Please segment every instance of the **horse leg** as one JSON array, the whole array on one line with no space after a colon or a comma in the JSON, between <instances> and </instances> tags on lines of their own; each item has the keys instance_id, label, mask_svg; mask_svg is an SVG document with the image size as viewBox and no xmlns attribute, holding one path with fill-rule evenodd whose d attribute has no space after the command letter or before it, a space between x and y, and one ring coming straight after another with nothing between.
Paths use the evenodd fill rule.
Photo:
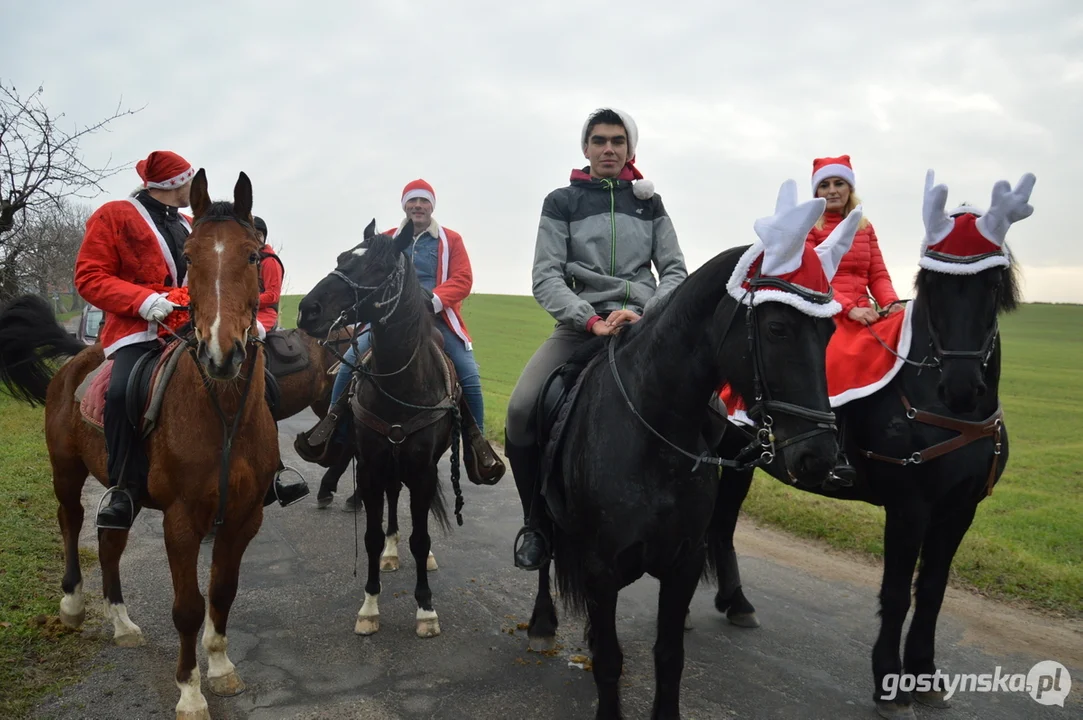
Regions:
<instances>
[{"instance_id":1,"label":"horse leg","mask_svg":"<svg viewBox=\"0 0 1083 720\"><path fill-rule=\"evenodd\" d=\"M226 627L230 610L236 596L241 560L248 545L262 524L262 508L248 515L239 530L225 524L215 541L208 594L209 602L202 640L208 659L208 681L211 692L218 696L231 697L243 692L245 687L227 653L228 643Z\"/></svg>"},{"instance_id":2,"label":"horse leg","mask_svg":"<svg viewBox=\"0 0 1083 720\"><path fill-rule=\"evenodd\" d=\"M953 508L954 512L942 517L934 517L926 533L921 552L921 559L915 593L915 608L905 644L903 666L909 675L935 674L935 633L938 616L946 589L952 560L975 515L976 504L967 501L962 507ZM950 708L942 683L938 680L938 686L931 691L913 693L915 699L928 706L939 708Z\"/></svg>"},{"instance_id":3,"label":"horse leg","mask_svg":"<svg viewBox=\"0 0 1083 720\"><path fill-rule=\"evenodd\" d=\"M119 568L120 558L125 548L129 534L129 530L105 529L98 529L99 561L101 567L106 616L112 621L114 628L114 643L121 647L134 647L143 645L145 640L140 628L130 620L123 600Z\"/></svg>"},{"instance_id":4,"label":"horse leg","mask_svg":"<svg viewBox=\"0 0 1083 720\"><path fill-rule=\"evenodd\" d=\"M398 540L399 542L398 503L399 497L402 486L400 482L394 481L387 484L386 495L388 507L388 523L384 548L380 560L380 571L385 572L393 572L399 570Z\"/></svg>"},{"instance_id":5,"label":"horse leg","mask_svg":"<svg viewBox=\"0 0 1083 720\"><path fill-rule=\"evenodd\" d=\"M619 681L622 674L623 656L617 636L615 619L618 591L614 583L611 587L593 587L588 592L587 605L590 625L591 648L593 656L593 671L598 697L597 720L616 720L622 718L619 695ZM683 614L679 618L683 626Z\"/></svg>"},{"instance_id":6,"label":"horse leg","mask_svg":"<svg viewBox=\"0 0 1083 720\"><path fill-rule=\"evenodd\" d=\"M529 649L536 652L544 652L554 650L556 643L556 633L558 626L558 620L550 588L550 571L551 561L546 561L544 565L538 569L538 589L533 610L528 629Z\"/></svg>"},{"instance_id":7,"label":"horse leg","mask_svg":"<svg viewBox=\"0 0 1083 720\"><path fill-rule=\"evenodd\" d=\"M651 720L666 720L680 717L679 695L684 663L684 629L690 603L699 581L705 560L705 550L701 550L684 559L660 584L656 642L654 648L656 691Z\"/></svg>"},{"instance_id":8,"label":"horse leg","mask_svg":"<svg viewBox=\"0 0 1083 720\"><path fill-rule=\"evenodd\" d=\"M412 530L410 541L410 548L416 564L416 574L415 597L418 607L416 614L416 634L422 638L430 638L438 636L441 632L438 617L433 607L431 590L428 583L427 570L428 560L431 554L431 541L428 529L429 512L438 480L436 467L429 469L417 492L410 491L410 499Z\"/></svg>"},{"instance_id":9,"label":"horse leg","mask_svg":"<svg viewBox=\"0 0 1083 720\"><path fill-rule=\"evenodd\" d=\"M80 460L72 460L66 467L60 468L54 458L53 465L53 475L54 493L58 499L57 519L62 534L65 562L65 570L62 582L63 597L60 604L60 619L65 626L79 630L85 619L85 604L79 555L79 538L84 517L84 511L81 501L81 491L87 476L87 468Z\"/></svg>"},{"instance_id":10,"label":"horse leg","mask_svg":"<svg viewBox=\"0 0 1083 720\"><path fill-rule=\"evenodd\" d=\"M884 545L884 569L880 595L881 628L872 652L872 662L875 686L874 695L878 713L889 720L902 720L914 717L910 693L896 689L889 698L884 679L890 675L898 680L902 672L902 665L899 655L902 628L910 606L911 586L915 567L928 520L927 511L907 512L905 508L889 508L886 514Z\"/></svg>"},{"instance_id":11,"label":"horse leg","mask_svg":"<svg viewBox=\"0 0 1083 720\"><path fill-rule=\"evenodd\" d=\"M199 587L197 569L200 538L190 526L184 510L175 506L166 510L164 521L165 544L173 582L174 598L172 613L174 624L178 632L180 645L175 681L180 691L180 698L176 707L176 720L209 720L210 716L206 700L201 691L200 672L196 657L196 644L197 634L204 618L205 603Z\"/></svg>"},{"instance_id":12,"label":"horse leg","mask_svg":"<svg viewBox=\"0 0 1083 720\"><path fill-rule=\"evenodd\" d=\"M384 536L382 520L384 501L384 491L370 476L370 485L362 491L360 485L358 489L362 494L363 504L366 511L365 545L368 558L368 572L363 606L359 610L355 624L355 633L362 635L371 635L379 631L379 616L378 597L381 591L380 574L380 555L384 545ZM362 471L358 466L357 473Z\"/></svg>"},{"instance_id":13,"label":"horse leg","mask_svg":"<svg viewBox=\"0 0 1083 720\"><path fill-rule=\"evenodd\" d=\"M344 457L327 469L321 479L320 487L317 494L317 509L325 509L331 505L341 477L345 472L354 456L349 453L344 453Z\"/></svg>"},{"instance_id":14,"label":"horse leg","mask_svg":"<svg viewBox=\"0 0 1083 720\"><path fill-rule=\"evenodd\" d=\"M760 624L753 607L743 594L738 564L733 539L740 509L747 495L753 479L753 471L740 472L724 468L708 537L718 578L718 590L715 597L715 607L720 612L725 612L729 622L736 626L746 628L758 628Z\"/></svg>"}]
</instances>

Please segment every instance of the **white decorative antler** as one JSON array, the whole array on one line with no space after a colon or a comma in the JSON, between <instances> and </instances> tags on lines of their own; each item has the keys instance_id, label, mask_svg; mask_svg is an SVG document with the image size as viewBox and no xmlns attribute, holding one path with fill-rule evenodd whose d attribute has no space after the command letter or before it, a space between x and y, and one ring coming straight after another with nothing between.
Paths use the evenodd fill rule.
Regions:
<instances>
[{"instance_id":1,"label":"white decorative antler","mask_svg":"<svg viewBox=\"0 0 1083 720\"><path fill-rule=\"evenodd\" d=\"M776 276L795 271L801 264L805 240L808 234L826 207L826 200L820 197L797 205L797 184L791 179L783 183L779 190L774 215L757 219L754 224L754 230L764 246L764 256L761 268L761 274Z\"/></svg>"},{"instance_id":2,"label":"white decorative antler","mask_svg":"<svg viewBox=\"0 0 1083 720\"><path fill-rule=\"evenodd\" d=\"M1004 180L998 181L993 187L991 204L987 212L977 220L976 227L984 237L998 246L1002 246L1009 228L1012 224L1028 217L1033 213L1034 209L1029 203L1030 196L1036 181L1035 174L1029 173L1023 175L1013 191L1008 182Z\"/></svg>"},{"instance_id":3,"label":"white decorative antler","mask_svg":"<svg viewBox=\"0 0 1083 720\"><path fill-rule=\"evenodd\" d=\"M928 169L926 177L923 198L922 212L926 233L925 246L935 245L944 239L954 229L954 221L946 215L945 209L948 193L947 185L942 184L934 186L934 170Z\"/></svg>"},{"instance_id":4,"label":"white decorative antler","mask_svg":"<svg viewBox=\"0 0 1083 720\"><path fill-rule=\"evenodd\" d=\"M855 208L839 223L825 240L815 248L828 280L833 280L842 258L851 247L857 230L863 216L862 205Z\"/></svg>"}]
</instances>

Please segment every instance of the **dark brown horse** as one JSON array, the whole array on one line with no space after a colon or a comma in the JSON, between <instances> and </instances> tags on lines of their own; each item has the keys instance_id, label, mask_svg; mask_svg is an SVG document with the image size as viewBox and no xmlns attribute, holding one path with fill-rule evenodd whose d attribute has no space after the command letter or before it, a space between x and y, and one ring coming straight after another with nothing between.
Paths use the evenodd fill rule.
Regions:
<instances>
[{"instance_id":1,"label":"dark brown horse","mask_svg":"<svg viewBox=\"0 0 1083 720\"><path fill-rule=\"evenodd\" d=\"M339 322L372 325L372 353L369 365L359 369L359 379L352 401L357 487L368 517L364 541L369 560L364 602L354 628L358 634L369 635L378 631L381 557L385 544L382 520L385 493L397 496L400 484L409 490L413 532L409 544L416 563L417 635L431 638L441 633L426 575L431 544L428 528L429 511L446 528L447 516L439 486L438 461L452 444L458 423L458 386L451 363L433 340L433 315L427 309L409 257L403 252L414 235L409 221L396 237L375 234L375 222L366 227L363 243L339 256L337 268L313 288L300 302L298 325L314 336L324 335ZM452 480L458 493L454 447Z\"/></svg>"},{"instance_id":2,"label":"dark brown horse","mask_svg":"<svg viewBox=\"0 0 1083 720\"><path fill-rule=\"evenodd\" d=\"M175 711L178 720L209 719L196 658L196 636L207 615L202 642L207 653L210 690L219 695L235 695L245 688L227 654L226 622L236 594L242 554L262 524L264 499L280 458L275 425L264 399L263 355L253 344L259 292L257 266L259 242L251 224L252 190L248 177L242 172L234 190L234 202L210 202L205 173L201 168L192 183L193 230L185 245L194 336L188 340L164 395L155 431L145 440L149 467L146 507L162 511L165 545L174 585L172 615L181 643L175 679L181 695ZM21 399L45 405L45 435L52 468L66 563L59 617L68 627L79 628L84 619L84 600L77 542L84 515L80 494L89 473L105 485L108 481L105 436L82 420L74 394L81 381L104 360L100 344L85 349L59 326L47 304L32 295L15 300L0 315L0 380ZM119 562L128 538L128 530L99 530L99 552L108 617L113 621L115 642L123 647L143 644L143 633L129 618L121 593ZM196 576L200 541L211 529L226 497L214 545L207 607ZM219 491L226 433L231 434L226 496ZM52 376L51 359L75 355Z\"/></svg>"},{"instance_id":3,"label":"dark brown horse","mask_svg":"<svg viewBox=\"0 0 1083 720\"><path fill-rule=\"evenodd\" d=\"M338 358L334 350L340 354L345 351L350 335L348 329L339 329L328 339L326 343L301 331L296 334L307 350L309 359L308 366L303 370L286 375L277 379L280 395L274 411L274 418L278 421L291 417L309 407L319 418L323 418L328 411Z\"/></svg>"}]
</instances>

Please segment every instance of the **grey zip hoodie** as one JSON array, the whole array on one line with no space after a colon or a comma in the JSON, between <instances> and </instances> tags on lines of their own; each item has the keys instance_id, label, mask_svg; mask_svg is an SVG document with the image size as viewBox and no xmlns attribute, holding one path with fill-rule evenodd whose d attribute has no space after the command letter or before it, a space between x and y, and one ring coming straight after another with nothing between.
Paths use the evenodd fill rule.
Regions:
<instances>
[{"instance_id":1,"label":"grey zip hoodie","mask_svg":"<svg viewBox=\"0 0 1083 720\"><path fill-rule=\"evenodd\" d=\"M536 244L533 271L533 294L539 304L560 323L585 331L587 322L592 316L626 308L644 315L687 277L687 270L673 225L658 194L644 200L636 197L630 181L591 178L586 171L572 172L571 184L550 193L544 200ZM658 273L657 283L651 271L652 262Z\"/></svg>"}]
</instances>

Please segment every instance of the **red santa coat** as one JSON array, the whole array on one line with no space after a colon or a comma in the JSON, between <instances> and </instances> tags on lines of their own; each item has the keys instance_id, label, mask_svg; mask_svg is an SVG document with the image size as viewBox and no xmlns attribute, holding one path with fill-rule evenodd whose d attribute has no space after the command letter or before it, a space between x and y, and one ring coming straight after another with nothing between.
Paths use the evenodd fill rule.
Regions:
<instances>
[{"instance_id":1,"label":"red santa coat","mask_svg":"<svg viewBox=\"0 0 1083 720\"><path fill-rule=\"evenodd\" d=\"M444 228L434 221L428 231L435 234L438 240L437 259L437 284L434 288L434 309L455 334L464 342L466 349L472 350L472 341L461 314L462 303L470 294L472 287L472 267L460 233ZM389 230L386 234L397 236L401 228Z\"/></svg>"},{"instance_id":2,"label":"red santa coat","mask_svg":"<svg viewBox=\"0 0 1083 720\"><path fill-rule=\"evenodd\" d=\"M260 264L260 274L263 289L259 297L259 308L257 314L257 330L260 338L264 339L267 332L276 326L279 315L278 305L280 301L283 282L283 267L277 255L269 244L265 244L261 250L264 257Z\"/></svg>"},{"instance_id":3,"label":"red santa coat","mask_svg":"<svg viewBox=\"0 0 1083 720\"><path fill-rule=\"evenodd\" d=\"M851 248L843 257L831 284L835 293L835 298L842 306L841 316L845 318L853 307L870 307L867 296L871 294L878 304L883 307L899 299L893 287L880 250L875 232L871 223L867 223L864 227L859 229L855 235ZM822 228L813 228L805 241L815 247L824 241L843 218L840 213L828 212L823 215L824 223Z\"/></svg>"},{"instance_id":4,"label":"red santa coat","mask_svg":"<svg viewBox=\"0 0 1083 720\"><path fill-rule=\"evenodd\" d=\"M121 348L132 344L157 339L159 329L141 316L158 296L177 286L177 269L167 244L145 207L135 197L105 203L87 221L86 232L76 260L74 279L75 286L81 297L105 312L104 324L99 338L107 358ZM181 213L183 223L191 233L191 219Z\"/></svg>"}]
</instances>

